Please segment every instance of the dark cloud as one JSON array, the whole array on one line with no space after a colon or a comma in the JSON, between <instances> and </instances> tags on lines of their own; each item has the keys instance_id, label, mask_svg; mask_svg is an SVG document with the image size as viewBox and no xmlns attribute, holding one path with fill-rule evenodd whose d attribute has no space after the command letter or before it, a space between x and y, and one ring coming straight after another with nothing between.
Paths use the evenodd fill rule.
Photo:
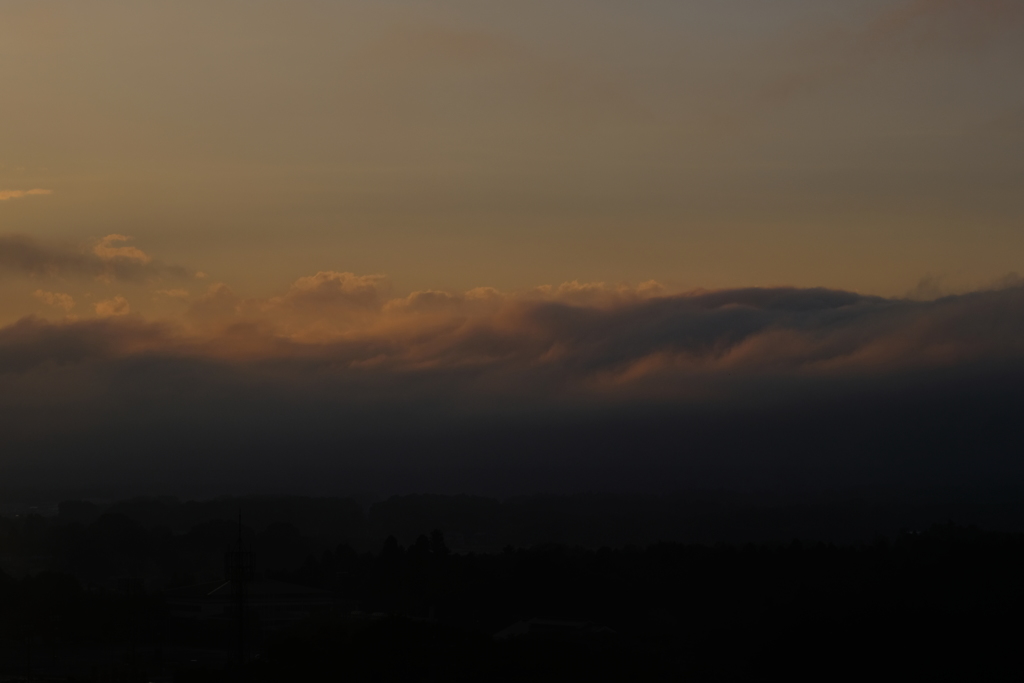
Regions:
<instances>
[{"instance_id":1,"label":"dark cloud","mask_svg":"<svg viewBox=\"0 0 1024 683\"><path fill-rule=\"evenodd\" d=\"M516 490L714 486L828 486L914 482L935 486L963 479L1024 482L1024 463L1016 456L1024 442L1014 417L1024 405L1024 288L1017 287L921 302L883 299L823 289L748 289L659 297L597 307L511 296L482 309L465 309L432 295L428 312L379 313L383 320L324 342L283 336L264 323L237 323L207 336L133 317L55 324L27 318L0 331L0 427L5 435L4 471L11 477L94 482L154 482L173 488L232 486L248 490L330 490L355 483L392 490Z\"/></svg>"},{"instance_id":2,"label":"dark cloud","mask_svg":"<svg viewBox=\"0 0 1024 683\"><path fill-rule=\"evenodd\" d=\"M5 272L39 277L43 276L60 277L81 277L130 282L141 282L164 277L183 278L189 274L186 269L176 266L170 266L151 259L137 248L115 245L128 239L120 235L109 235L88 250L58 244L46 243L24 235L0 235L0 274Z\"/></svg>"},{"instance_id":3,"label":"dark cloud","mask_svg":"<svg viewBox=\"0 0 1024 683\"><path fill-rule=\"evenodd\" d=\"M66 324L54 324L35 318L25 318L12 325L0 329L0 375L25 375L41 369L49 370L84 363L105 362L158 349L165 353L173 348L165 326L135 319L127 320L100 319Z\"/></svg>"},{"instance_id":4,"label":"dark cloud","mask_svg":"<svg viewBox=\"0 0 1024 683\"><path fill-rule=\"evenodd\" d=\"M923 302L875 297L824 289L742 289L656 297L612 305L581 306L564 302L507 296L477 308L471 297L433 292L415 294L339 333L312 341L301 335L288 335L269 318L238 319L238 311L259 305L242 301L221 284L195 302L193 313L226 323L215 332L200 333L138 319L51 323L29 318L0 330L0 367L11 373L37 366L16 359L28 356L60 363L97 358L130 358L140 353L208 359L249 368L272 367L342 376L379 377L430 377L458 371L474 376L556 377L569 392L601 393L602 381L616 378L620 388L646 380L787 374L825 378L856 374L883 374L913 368L946 367L975 361L1024 358L1024 288L1017 286ZM63 349L79 349L70 357ZM327 312L337 303L331 297Z\"/></svg>"}]
</instances>

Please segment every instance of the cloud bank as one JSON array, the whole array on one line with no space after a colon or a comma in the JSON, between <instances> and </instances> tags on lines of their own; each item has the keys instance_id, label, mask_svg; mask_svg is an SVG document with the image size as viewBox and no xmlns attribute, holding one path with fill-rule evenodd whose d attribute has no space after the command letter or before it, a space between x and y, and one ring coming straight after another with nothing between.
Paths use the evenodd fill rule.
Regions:
<instances>
[{"instance_id":1,"label":"cloud bank","mask_svg":"<svg viewBox=\"0 0 1024 683\"><path fill-rule=\"evenodd\" d=\"M384 277L322 271L267 299L243 299L221 283L191 301L191 310L179 320L146 321L118 297L94 305L101 317L56 323L29 317L0 330L0 420L10 448L1 467L30 479L35 467L81 480L123 477L250 488L368 486L399 489L590 488L807 484L836 486L909 480L934 484L976 478L1024 483L1019 432L1006 422L1024 403L1024 288L1018 286L927 301L888 299L829 289L754 288L669 294L653 283L630 287L572 283L511 294L485 288L462 292L422 291L394 299Z\"/></svg>"}]
</instances>

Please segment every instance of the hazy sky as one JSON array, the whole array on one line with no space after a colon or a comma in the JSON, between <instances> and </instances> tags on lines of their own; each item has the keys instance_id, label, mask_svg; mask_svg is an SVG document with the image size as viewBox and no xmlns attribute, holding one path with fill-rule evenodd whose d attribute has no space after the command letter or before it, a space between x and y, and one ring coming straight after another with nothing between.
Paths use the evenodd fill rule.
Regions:
<instances>
[{"instance_id":1,"label":"hazy sky","mask_svg":"<svg viewBox=\"0 0 1024 683\"><path fill-rule=\"evenodd\" d=\"M116 461L150 473L251 451L275 464L259 471L294 473L299 450L311 468L364 462L410 477L452 452L495 475L478 444L504 444L506 463L541 451L572 460L581 434L620 459L638 438L648 439L644 458L679 452L692 434L700 442L671 466L714 462L722 474L778 472L778 453L821 453L798 408L777 423L771 410L835 399L825 423L839 425L902 386L914 396L947 396L965 411L941 420L908 397L919 416L915 449L902 448L890 413L876 414L856 449L829 432L849 468L815 465L836 474L933 444L959 463L946 478L981 472L957 439L991 439L987 463L1019 450L1019 439L983 421L1024 404L1017 380L1024 358L1024 77L1024 4L1016 0L718 0L611 0L185 2L0 0L0 424L5 439L0 474L23 466L68 477ZM709 409L741 412L727 438L758 433L753 424L789 424L772 438L723 445L695 415ZM1001 460L987 472L1024 478L1015 460ZM650 408L667 421L654 429L634 420ZM605 440L587 423L628 425ZM433 445L414 468L410 454L430 433ZM558 424L558 438L542 437L541 424ZM760 469L736 464L760 452ZM938 472L924 459L906 471Z\"/></svg>"},{"instance_id":2,"label":"hazy sky","mask_svg":"<svg viewBox=\"0 0 1024 683\"><path fill-rule=\"evenodd\" d=\"M0 231L91 249L106 234L125 234L143 252L210 276L206 284L174 285L194 296L217 280L248 296L270 296L318 270L388 275L398 294L429 288L461 291L484 285L509 291L569 281L635 284L653 279L672 289L789 285L835 287L886 295L904 295L924 278L953 292L985 284L1024 268L1024 6L1013 0L851 0L836 4L802 0L481 2L328 1L173 2L6 0L0 4L0 117L0 191L50 190L0 201ZM78 283L10 283L3 282L3 317L47 312L32 294L38 288L85 296ZM96 285L86 288L96 300L123 294L137 312L153 309L152 290L172 288L165 283L130 291Z\"/></svg>"}]
</instances>

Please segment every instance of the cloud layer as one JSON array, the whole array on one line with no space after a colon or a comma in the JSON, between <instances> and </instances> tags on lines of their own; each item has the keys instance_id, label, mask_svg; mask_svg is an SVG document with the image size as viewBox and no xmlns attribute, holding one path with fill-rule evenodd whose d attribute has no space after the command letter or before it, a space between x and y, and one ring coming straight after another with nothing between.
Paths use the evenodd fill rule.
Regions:
<instances>
[{"instance_id":1,"label":"cloud layer","mask_svg":"<svg viewBox=\"0 0 1024 683\"><path fill-rule=\"evenodd\" d=\"M1024 359L1024 288L1017 286L923 302L883 298L830 289L758 288L666 294L655 282L633 287L570 283L509 294L485 287L464 292L423 291L388 300L386 277L322 272L298 280L282 296L245 300L221 282L210 286L206 293L193 298L184 318L153 323L134 316L125 322L88 320L52 323L30 318L0 331L0 353L23 357L22 344L38 357L55 338L79 348L81 338L104 360L129 359L137 352L254 368L291 367L295 379L340 380L351 376L393 387L398 378L443 384L455 396L520 396L532 401L703 400L730 395L733 385L758 378L811 381L955 368L980 363L1015 363ZM98 318L126 315L132 309L125 297L117 296L92 304ZM67 294L37 290L34 295L44 303L71 311L75 301ZM32 368L0 360L7 372L29 372ZM141 330L146 330L143 348L134 343ZM175 298L189 299L187 291L173 290Z\"/></svg>"},{"instance_id":2,"label":"cloud layer","mask_svg":"<svg viewBox=\"0 0 1024 683\"><path fill-rule=\"evenodd\" d=\"M337 491L340 485L388 490L508 491L701 487L816 487L1018 483L1024 487L1023 437L1014 425L1024 401L1024 286L1009 276L990 289L926 300L886 298L827 288L751 288L673 292L654 281L631 285L573 281L510 292L482 286L464 291L422 290L396 296L387 276L327 270L299 278L276 294L248 297L222 282L191 278L189 288L167 285L168 276L191 272L164 266L119 233L78 249L13 236L0 238L0 265L25 296L24 280L55 285L30 285L28 298L54 321L31 315L0 328L0 433L5 434L0 474L11 481L137 489L144 485L178 493L272 490Z\"/></svg>"},{"instance_id":3,"label":"cloud layer","mask_svg":"<svg viewBox=\"0 0 1024 683\"><path fill-rule=\"evenodd\" d=\"M10 447L3 468L28 476L33 467L80 476L87 462L93 476L213 481L214 472L246 471L244 486L327 486L339 476L362 485L483 488L496 476L513 489L586 483L593 487L763 484L800 481L883 482L898 476L934 482L973 476L1016 477L1024 472L1010 455L1021 441L999 419L1024 405L1018 381L1024 368L1024 288L1018 286L922 302L881 298L828 289L758 288L667 294L652 283L634 288L571 284L510 294L484 288L461 293L429 291L388 299L386 278L323 271L299 280L281 296L245 300L217 283L179 321L145 321L116 298L95 305L104 317L53 323L30 317L0 330L0 419Z\"/></svg>"},{"instance_id":4,"label":"cloud layer","mask_svg":"<svg viewBox=\"0 0 1024 683\"><path fill-rule=\"evenodd\" d=\"M264 300L243 300L219 283L192 304L190 315L206 322L199 337L206 352L237 359L301 358L326 363L335 371L369 370L384 374L469 370L483 377L496 373L557 378L557 390L580 396L624 391L641 386L672 396L686 395L698 381L737 376L835 377L856 374L883 374L917 368L941 368L979 361L1024 358L1024 329L1019 312L1024 310L1024 290L1020 286L925 302L881 298L828 289L754 288L669 295L654 282L632 287L571 283L508 294L484 287L466 292L420 291L401 298L386 299L387 282L383 277L324 272L298 280L284 295Z\"/></svg>"}]
</instances>

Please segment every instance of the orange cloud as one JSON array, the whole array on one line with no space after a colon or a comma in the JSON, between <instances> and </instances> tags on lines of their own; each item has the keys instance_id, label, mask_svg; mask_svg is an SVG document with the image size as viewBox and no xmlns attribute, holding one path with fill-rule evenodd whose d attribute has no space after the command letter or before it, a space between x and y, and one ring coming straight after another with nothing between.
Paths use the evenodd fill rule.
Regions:
<instances>
[{"instance_id":1,"label":"orange cloud","mask_svg":"<svg viewBox=\"0 0 1024 683\"><path fill-rule=\"evenodd\" d=\"M126 241L127 237L115 234L106 236L90 249L79 248L74 245L44 242L25 235L0 234L0 271L7 270L38 277L92 277L107 282L182 279L191 272L183 268L159 263L137 248L128 246L115 246L117 242Z\"/></svg>"},{"instance_id":2,"label":"orange cloud","mask_svg":"<svg viewBox=\"0 0 1024 683\"><path fill-rule=\"evenodd\" d=\"M262 356L318 358L336 368L360 368L383 372L433 371L471 367L499 374L548 368L577 388L663 381L671 377L776 375L811 376L871 372L958 362L990 355L1024 355L1024 343L1011 332L1009 309L1024 308L1024 288L1019 287L926 303L884 299L822 289L746 289L670 295L649 284L636 288L573 284L512 295L479 289L465 294L436 291L416 292L354 318L339 312L335 296L307 300L303 318L282 315L279 307L240 299L224 285L215 285L194 304L191 315L217 334L203 347L229 354L233 344ZM344 283L368 285L357 277L320 277L300 280L288 293L316 291L327 281L329 290L344 290ZM966 323L970 316L1003 317L1006 333L987 337L974 332L990 323Z\"/></svg>"},{"instance_id":3,"label":"orange cloud","mask_svg":"<svg viewBox=\"0 0 1024 683\"><path fill-rule=\"evenodd\" d=\"M276 306L297 307L320 307L327 306L334 307L377 308L382 302L382 296L387 290L387 279L380 275L359 276L349 272L321 271L314 275L298 279L283 296L271 299L269 303Z\"/></svg>"},{"instance_id":4,"label":"orange cloud","mask_svg":"<svg viewBox=\"0 0 1024 683\"><path fill-rule=\"evenodd\" d=\"M48 195L52 194L52 190L36 188L37 189L23 190L0 190L0 201L6 201L12 199L22 198L28 196Z\"/></svg>"},{"instance_id":5,"label":"orange cloud","mask_svg":"<svg viewBox=\"0 0 1024 683\"><path fill-rule=\"evenodd\" d=\"M716 395L738 382L762 378L812 379L884 375L916 368L939 368L1003 358L1024 360L1024 331L1018 323L1024 310L1024 289L1017 280L1007 280L1008 287L929 301L878 298L828 289L756 288L670 294L655 282L631 286L571 282L512 294L481 287L464 293L427 290L386 301L387 281L383 276L324 271L297 280L283 294L263 300L242 298L221 282L194 298L181 325L165 325L147 350L160 349L198 359L219 359L236 363L280 363L279 368L316 368L338 378L354 372L368 382L396 387L415 374L460 394L480 391L534 396L539 399L606 400L642 395L665 399ZM128 301L121 295L94 304L97 317L116 318L132 311ZM38 299L69 311L74 302L68 295L37 290ZM184 290L160 290L168 296L185 296ZM113 322L105 330L116 335L119 323Z\"/></svg>"},{"instance_id":6,"label":"orange cloud","mask_svg":"<svg viewBox=\"0 0 1024 683\"><path fill-rule=\"evenodd\" d=\"M164 295L171 298L182 299L187 299L189 296L189 292L184 289L177 288L175 289L157 290L156 294Z\"/></svg>"},{"instance_id":7,"label":"orange cloud","mask_svg":"<svg viewBox=\"0 0 1024 683\"><path fill-rule=\"evenodd\" d=\"M108 300L98 302L94 305L94 309L97 315L101 317L108 317L125 315L130 312L130 307L128 301L122 296L118 295Z\"/></svg>"},{"instance_id":8,"label":"orange cloud","mask_svg":"<svg viewBox=\"0 0 1024 683\"><path fill-rule=\"evenodd\" d=\"M130 246L117 247L112 245L116 243L128 241L130 237L117 234L110 234L101 239L99 243L93 247L93 253L105 261L111 261L117 259L125 259L131 261L136 261L143 264L149 263L152 259L146 254L138 248Z\"/></svg>"},{"instance_id":9,"label":"orange cloud","mask_svg":"<svg viewBox=\"0 0 1024 683\"><path fill-rule=\"evenodd\" d=\"M760 458L765 445L815 427L814 409L833 400L835 419L810 440L809 459L822 457L821 446L863 427L859 414L905 386L915 391L906 404L940 414L925 426L946 425L952 413L933 389L936 377L968 408L976 396L962 393L965 380L988 402L965 422L996 409L1010 425L1021 404L1000 405L1003 395L1018 396L1024 360L1024 286L918 302L823 289L743 289L625 298L613 305L570 302L530 292L503 294L486 289L467 293L421 292L351 316L333 302L305 310L301 328L287 310L239 297L224 285L213 285L182 324L144 321L119 297L97 304L98 318L57 323L31 317L0 329L0 405L6 445L18 433L32 458L55 433L54 454L71 457L65 444L90 444L93 452L107 452L102 440L131 426L122 461L145 465L165 445L170 463L195 453L200 472L236 446L245 472L277 460L287 469L304 456L340 465L364 458L372 462L389 448L415 470L446 461L457 436L469 463L503 457L578 458L577 463L600 463L600 448L633 464L645 452L681 462L698 446L719 459L719 438L749 432L733 452ZM798 416L774 436L760 431L793 406ZM903 414L897 401L892 422L878 428L881 435L900 429ZM674 427L651 438L649 415ZM699 431L708 419L721 419L699 446ZM619 424L632 424L631 431L606 445ZM54 425L55 400L70 417ZM578 424L560 438L550 426ZM572 285L562 292L569 297L590 288ZM438 445L434 455L421 446L432 438Z\"/></svg>"},{"instance_id":10,"label":"orange cloud","mask_svg":"<svg viewBox=\"0 0 1024 683\"><path fill-rule=\"evenodd\" d=\"M75 305L74 299L69 294L36 290L33 295L48 305L60 308L69 313Z\"/></svg>"},{"instance_id":11,"label":"orange cloud","mask_svg":"<svg viewBox=\"0 0 1024 683\"><path fill-rule=\"evenodd\" d=\"M609 286L602 282L584 283L574 280L554 287L547 285L536 288L529 293L547 299L582 305L613 306L663 295L667 292L662 285L652 280L634 287L625 285Z\"/></svg>"},{"instance_id":12,"label":"orange cloud","mask_svg":"<svg viewBox=\"0 0 1024 683\"><path fill-rule=\"evenodd\" d=\"M342 471L351 464L419 473L448 462L460 452L473 467L532 458L588 472L612 456L636 471L658 463L687 463L700 452L728 470L745 471L747 466L803 444L799 468L842 451L866 432L865 414L885 417L848 462L857 471L868 457L900 457L909 410L925 417L916 428L946 450L936 456L932 444L922 451L922 471L958 452L970 472L994 443L993 461L1019 453L1020 378L1024 363L1024 286L918 302L823 289L744 289L657 296L609 306L571 303L533 296L491 294L478 309L467 294L420 293L411 300L431 306L397 306L370 311L345 330L319 337L291 333L257 302L246 302L217 285L203 297L218 325L195 326L148 322L133 314L54 323L31 317L0 329L0 413L6 445L18 438L32 462L46 446L56 462L95 469L95 462L80 458L80 443L96 458L116 438L118 476L126 463L149 467L162 448L170 464L194 455L197 472L209 472L211 462L232 463L232 471L252 472L275 461L288 473L301 458ZM967 441L936 432L956 421L968 426ZM999 439L965 450L1000 424ZM67 420L53 421L55 407L66 408ZM108 302L113 312L128 309L115 299Z\"/></svg>"}]
</instances>

